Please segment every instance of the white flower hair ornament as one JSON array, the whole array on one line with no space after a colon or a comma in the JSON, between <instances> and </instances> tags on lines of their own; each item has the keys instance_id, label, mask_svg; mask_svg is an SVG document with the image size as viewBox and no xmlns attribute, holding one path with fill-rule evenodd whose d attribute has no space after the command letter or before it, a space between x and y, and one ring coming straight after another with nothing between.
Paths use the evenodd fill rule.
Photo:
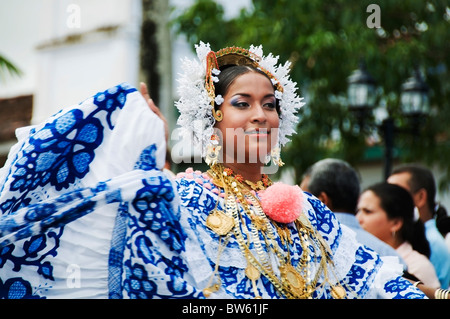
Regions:
<instances>
[{"instance_id":1,"label":"white flower hair ornament","mask_svg":"<svg viewBox=\"0 0 450 319\"><path fill-rule=\"evenodd\" d=\"M217 147L214 131L214 125L216 121L221 121L223 116L220 110L216 111L214 107L215 103L219 105L223 103L223 97L215 94L214 83L218 81L221 66L228 65L245 65L252 66L262 71L270 78L275 89L275 97L279 100L280 112L280 124L278 132L278 144L283 146L290 141L289 136L296 132L295 128L298 122L297 111L304 105L303 98L298 97L296 92L297 88L296 83L291 80L289 75L290 65L289 60L283 65L277 65L279 57L271 54L264 56L261 45L256 47L252 45L248 50L238 47L228 47L215 52L210 49L210 44L201 42L195 45L198 60L183 59L181 67L182 71L178 80L178 93L180 97L175 103L180 113L177 123L180 127L183 135L187 134L193 137L195 145L202 145L202 157L206 158L207 164L212 165L215 161L208 160L207 154L209 149ZM282 166L282 161L278 158L278 165ZM278 145L275 149L279 149Z\"/></svg>"}]
</instances>

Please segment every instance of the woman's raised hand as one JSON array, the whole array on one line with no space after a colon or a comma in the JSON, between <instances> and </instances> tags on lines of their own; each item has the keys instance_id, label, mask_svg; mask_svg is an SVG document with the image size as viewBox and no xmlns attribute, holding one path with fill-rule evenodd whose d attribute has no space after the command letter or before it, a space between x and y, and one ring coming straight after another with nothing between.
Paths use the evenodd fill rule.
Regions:
<instances>
[{"instance_id":1,"label":"woman's raised hand","mask_svg":"<svg viewBox=\"0 0 450 319\"><path fill-rule=\"evenodd\" d=\"M147 86L144 82L140 82L140 92L149 106L152 111L159 117L163 120L165 129L165 134L166 142L168 141L169 133L168 123L166 119L154 102L150 96L148 92Z\"/></svg>"}]
</instances>

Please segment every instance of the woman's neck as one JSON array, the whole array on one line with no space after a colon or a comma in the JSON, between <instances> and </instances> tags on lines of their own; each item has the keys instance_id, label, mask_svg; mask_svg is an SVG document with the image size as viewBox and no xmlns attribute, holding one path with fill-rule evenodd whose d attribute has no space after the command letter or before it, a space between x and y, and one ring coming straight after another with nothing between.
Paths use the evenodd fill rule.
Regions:
<instances>
[{"instance_id":1,"label":"woman's neck","mask_svg":"<svg viewBox=\"0 0 450 319\"><path fill-rule=\"evenodd\" d=\"M387 241L386 241L389 245L395 249L396 249L406 241L400 238L394 237L392 237L392 238Z\"/></svg>"},{"instance_id":2,"label":"woman's neck","mask_svg":"<svg viewBox=\"0 0 450 319\"><path fill-rule=\"evenodd\" d=\"M252 182L257 182L261 180L262 176L262 171L263 165L261 165L257 163L247 164L249 163L238 163L232 162L234 163L224 163L223 166L232 169L234 174L238 174L242 176L244 180L248 180Z\"/></svg>"}]
</instances>

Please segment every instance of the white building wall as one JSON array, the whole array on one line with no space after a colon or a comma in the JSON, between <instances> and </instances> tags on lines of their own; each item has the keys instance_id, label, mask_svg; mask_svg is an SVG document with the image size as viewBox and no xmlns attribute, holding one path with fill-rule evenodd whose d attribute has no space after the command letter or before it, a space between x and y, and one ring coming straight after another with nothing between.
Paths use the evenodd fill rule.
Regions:
<instances>
[{"instance_id":1,"label":"white building wall","mask_svg":"<svg viewBox=\"0 0 450 319\"><path fill-rule=\"evenodd\" d=\"M22 77L13 77L9 76L5 79L0 79L0 98L10 98L22 95L29 95L34 93L36 85L36 70L37 63L35 51L35 46L39 43L40 39L39 20L40 10L44 1L42 0L18 0L12 1L0 0L0 54L9 60L22 71Z\"/></svg>"},{"instance_id":2,"label":"white building wall","mask_svg":"<svg viewBox=\"0 0 450 319\"><path fill-rule=\"evenodd\" d=\"M128 82L134 86L138 86L139 76L139 65L141 11L140 0L80 0L76 1L62 0L44 0L41 12L41 31L40 44L36 47L37 75L34 106L32 122L37 123L43 120L63 107L77 103L97 92L123 82Z\"/></svg>"},{"instance_id":3,"label":"white building wall","mask_svg":"<svg viewBox=\"0 0 450 319\"><path fill-rule=\"evenodd\" d=\"M141 14L141 0L16 0L14 1L0 1L0 52L24 72L21 78L9 77L0 86L0 98L14 97L25 94L34 94L32 123L38 123L62 108L77 103L99 91L125 81L137 87L139 80L140 60L139 62Z\"/></svg>"}]
</instances>

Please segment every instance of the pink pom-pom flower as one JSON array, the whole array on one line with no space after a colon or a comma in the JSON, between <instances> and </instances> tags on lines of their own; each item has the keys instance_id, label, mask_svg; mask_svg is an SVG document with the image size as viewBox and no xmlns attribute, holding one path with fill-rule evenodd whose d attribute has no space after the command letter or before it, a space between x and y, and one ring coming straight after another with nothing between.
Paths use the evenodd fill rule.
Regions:
<instances>
[{"instance_id":1,"label":"pink pom-pom flower","mask_svg":"<svg viewBox=\"0 0 450 319\"><path fill-rule=\"evenodd\" d=\"M300 187L296 185L294 186L288 185L281 182L276 182L265 190L258 193L260 197L261 206L265 214L274 221L282 223L289 223L295 221L300 215L302 211L303 196L303 192Z\"/></svg>"}]
</instances>

